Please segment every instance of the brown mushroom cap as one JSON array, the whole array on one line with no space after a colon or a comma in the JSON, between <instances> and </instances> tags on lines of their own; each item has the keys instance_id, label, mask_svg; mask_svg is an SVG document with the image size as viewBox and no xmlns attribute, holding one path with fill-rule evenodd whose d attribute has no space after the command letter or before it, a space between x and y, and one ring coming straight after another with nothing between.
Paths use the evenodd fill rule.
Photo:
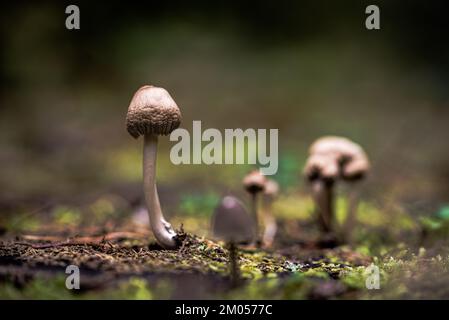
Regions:
<instances>
[{"instance_id":1,"label":"brown mushroom cap","mask_svg":"<svg viewBox=\"0 0 449 320\"><path fill-rule=\"evenodd\" d=\"M134 95L129 106L126 121L127 130L133 138L137 138L141 135L149 134L162 135L167 135L180 126L181 118L181 113L177 105L168 92L162 88L147 85L140 88Z\"/></svg>"},{"instance_id":2,"label":"brown mushroom cap","mask_svg":"<svg viewBox=\"0 0 449 320\"><path fill-rule=\"evenodd\" d=\"M369 170L370 166L367 156L361 146L343 137L327 136L329 137L323 137L315 141L310 148L309 153L310 155L307 161L304 171L309 180L322 179L333 181L341 177L346 180L354 180L362 178Z\"/></svg>"},{"instance_id":3,"label":"brown mushroom cap","mask_svg":"<svg viewBox=\"0 0 449 320\"><path fill-rule=\"evenodd\" d=\"M265 185L267 181L266 177L262 174L261 174L259 170L253 170L243 178L243 185L246 190L250 193L257 193L262 191L265 189Z\"/></svg>"},{"instance_id":4,"label":"brown mushroom cap","mask_svg":"<svg viewBox=\"0 0 449 320\"><path fill-rule=\"evenodd\" d=\"M242 203L236 198L232 196L225 196L222 200L214 212L212 224L214 235L226 241L243 242L251 241L254 235L255 226L253 221Z\"/></svg>"}]
</instances>

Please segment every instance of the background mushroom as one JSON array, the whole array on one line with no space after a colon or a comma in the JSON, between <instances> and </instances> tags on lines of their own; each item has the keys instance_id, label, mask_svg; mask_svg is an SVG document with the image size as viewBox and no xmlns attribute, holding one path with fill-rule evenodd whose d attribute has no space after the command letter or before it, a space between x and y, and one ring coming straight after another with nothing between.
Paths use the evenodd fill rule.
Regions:
<instances>
[{"instance_id":1,"label":"background mushroom","mask_svg":"<svg viewBox=\"0 0 449 320\"><path fill-rule=\"evenodd\" d=\"M261 174L259 170L253 170L243 178L243 185L246 191L250 194L251 198L251 213L253 217L256 230L255 231L255 236L256 244L259 244L259 230L258 207L258 195L264 191L266 182L267 180L265 176Z\"/></svg>"},{"instance_id":2,"label":"background mushroom","mask_svg":"<svg viewBox=\"0 0 449 320\"><path fill-rule=\"evenodd\" d=\"M229 250L230 272L233 286L237 285L240 277L239 274L238 260L237 243L251 242L254 236L255 228L254 222L246 210L243 204L236 198L232 196L226 196L221 201L217 208L216 208L212 217L212 229L215 236L225 241Z\"/></svg>"},{"instance_id":3,"label":"background mushroom","mask_svg":"<svg viewBox=\"0 0 449 320\"><path fill-rule=\"evenodd\" d=\"M357 144L344 137L328 136L317 140L310 146L309 155L304 171L305 175L311 183L320 225L322 230L327 233L335 232L334 227L335 219L333 194L335 182L339 179L350 181L356 181L362 179L368 171L370 166L367 156L362 148ZM352 194L349 198L349 208L346 221L343 230L346 232L348 228L352 226L355 216L357 197Z\"/></svg>"},{"instance_id":4,"label":"background mushroom","mask_svg":"<svg viewBox=\"0 0 449 320\"><path fill-rule=\"evenodd\" d=\"M160 205L156 185L156 166L158 135L169 135L173 130L179 127L181 119L181 114L178 107L170 95L165 89L147 85L140 88L134 95L129 106L126 121L127 130L136 140L141 134L144 138L143 159L143 178L144 196L149 214L151 227L155 237L159 244L165 248L174 248L177 246L176 233L168 222L164 218Z\"/></svg>"},{"instance_id":5,"label":"background mushroom","mask_svg":"<svg viewBox=\"0 0 449 320\"><path fill-rule=\"evenodd\" d=\"M267 179L265 186L264 193L264 200L265 204L264 209L264 231L262 241L263 246L268 247L272 246L277 231L277 227L276 220L273 214L272 209L272 205L279 192L279 186L277 182L271 179Z\"/></svg>"}]
</instances>

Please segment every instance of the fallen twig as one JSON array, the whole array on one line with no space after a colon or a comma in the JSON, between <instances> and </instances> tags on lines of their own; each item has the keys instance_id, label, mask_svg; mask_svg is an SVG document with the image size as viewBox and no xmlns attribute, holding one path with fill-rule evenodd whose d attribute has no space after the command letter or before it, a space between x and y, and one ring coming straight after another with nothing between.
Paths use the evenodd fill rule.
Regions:
<instances>
[{"instance_id":1,"label":"fallen twig","mask_svg":"<svg viewBox=\"0 0 449 320\"><path fill-rule=\"evenodd\" d=\"M116 232L112 232L104 235L96 236L85 236L70 238L66 238L64 241L61 237L53 236L48 236L26 235L21 236L22 239L32 241L51 241L48 243L40 243L18 242L18 244L26 245L31 247L35 249L40 249L56 247L62 246L85 245L96 245L103 244L109 241L120 239L139 239L146 238L149 234L124 231L118 231Z\"/></svg>"}]
</instances>

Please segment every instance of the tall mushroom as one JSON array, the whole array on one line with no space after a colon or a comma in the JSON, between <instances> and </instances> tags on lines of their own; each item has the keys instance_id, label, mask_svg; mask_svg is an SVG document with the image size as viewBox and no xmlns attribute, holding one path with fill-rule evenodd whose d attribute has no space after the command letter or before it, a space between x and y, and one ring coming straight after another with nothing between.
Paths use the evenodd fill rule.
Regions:
<instances>
[{"instance_id":1,"label":"tall mushroom","mask_svg":"<svg viewBox=\"0 0 449 320\"><path fill-rule=\"evenodd\" d=\"M252 213L256 229L255 232L255 237L256 243L259 243L259 230L258 207L258 197L259 193L264 192L265 186L267 180L265 176L261 174L259 170L253 170L243 178L243 185L245 189L251 196L251 213Z\"/></svg>"},{"instance_id":2,"label":"tall mushroom","mask_svg":"<svg viewBox=\"0 0 449 320\"><path fill-rule=\"evenodd\" d=\"M262 244L266 247L270 247L273 243L277 230L276 220L273 214L272 210L272 206L274 201L278 194L279 190L279 186L277 182L271 179L267 179L264 190L264 202L265 202L263 219L264 217L264 230L262 240Z\"/></svg>"},{"instance_id":3,"label":"tall mushroom","mask_svg":"<svg viewBox=\"0 0 449 320\"><path fill-rule=\"evenodd\" d=\"M145 201L148 209L152 231L156 239L161 246L167 249L175 248L177 246L176 233L168 222L164 219L160 204L156 186L156 166L158 135L169 135L173 130L179 127L181 120L181 113L178 107L172 98L166 90L162 88L147 85L140 88L134 95L129 106L126 121L127 130L131 136L137 139L141 134L144 138L143 157L143 184Z\"/></svg>"},{"instance_id":4,"label":"tall mushroom","mask_svg":"<svg viewBox=\"0 0 449 320\"><path fill-rule=\"evenodd\" d=\"M229 250L230 272L233 286L237 286L239 281L239 273L238 260L237 243L249 242L253 239L254 233L254 222L248 214L243 204L236 198L232 196L225 196L213 213L212 220L212 229L215 236L225 241Z\"/></svg>"},{"instance_id":5,"label":"tall mushroom","mask_svg":"<svg viewBox=\"0 0 449 320\"><path fill-rule=\"evenodd\" d=\"M322 230L327 233L334 233L334 220L335 216L333 199L334 185L337 180L356 181L362 179L368 171L370 166L367 156L363 149L357 144L344 137L326 136L315 141L311 146L309 150L309 156L304 171L305 175L311 183L320 225ZM346 225L351 225L355 215L355 197L350 197L349 211L347 216Z\"/></svg>"}]
</instances>

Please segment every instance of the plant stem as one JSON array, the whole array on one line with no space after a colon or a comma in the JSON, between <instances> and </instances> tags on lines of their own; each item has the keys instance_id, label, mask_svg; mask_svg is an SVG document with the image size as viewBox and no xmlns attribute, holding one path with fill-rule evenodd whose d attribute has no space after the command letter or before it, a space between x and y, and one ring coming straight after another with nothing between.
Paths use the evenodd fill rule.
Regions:
<instances>
[{"instance_id":1,"label":"plant stem","mask_svg":"<svg viewBox=\"0 0 449 320\"><path fill-rule=\"evenodd\" d=\"M149 214L150 222L153 233L156 239L161 246L167 249L172 249L177 247L177 244L175 240L176 234L169 224L165 220L162 213L156 187L156 178L155 180L158 137L152 134L145 134L144 138L143 161L143 178L144 196Z\"/></svg>"},{"instance_id":2,"label":"plant stem","mask_svg":"<svg viewBox=\"0 0 449 320\"><path fill-rule=\"evenodd\" d=\"M265 205L264 220L264 231L262 239L262 242L265 247L269 247L272 245L277 231L277 227L276 220L273 215L272 208L273 200L269 198L270 199L266 199Z\"/></svg>"}]
</instances>

